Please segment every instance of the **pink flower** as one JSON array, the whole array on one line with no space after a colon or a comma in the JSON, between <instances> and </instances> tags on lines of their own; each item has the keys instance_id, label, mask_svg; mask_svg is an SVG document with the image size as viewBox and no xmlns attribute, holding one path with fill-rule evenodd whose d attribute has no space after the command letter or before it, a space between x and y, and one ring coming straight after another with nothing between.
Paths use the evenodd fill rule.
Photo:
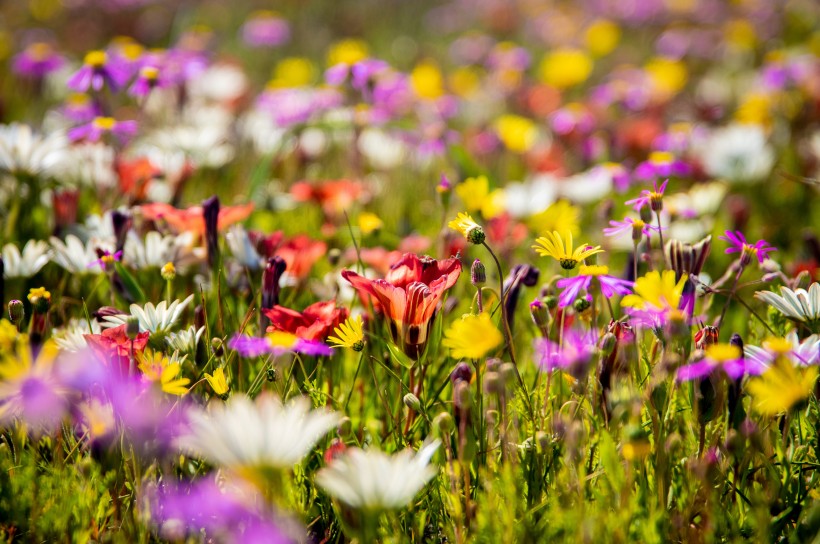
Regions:
<instances>
[{"instance_id":1,"label":"pink flower","mask_svg":"<svg viewBox=\"0 0 820 544\"><path fill-rule=\"evenodd\" d=\"M110 117L96 117L89 123L72 128L68 132L68 136L72 141L85 140L95 142L100 140L104 134L109 133L115 135L123 145L137 132L137 122L132 120L118 121Z\"/></svg>"},{"instance_id":2,"label":"pink flower","mask_svg":"<svg viewBox=\"0 0 820 544\"><path fill-rule=\"evenodd\" d=\"M760 264L769 258L769 253L778 250L766 241L761 239L754 244L749 244L743 234L739 231L732 232L727 230L724 236L719 236L719 239L723 240L731 244L725 251L726 254L737 253L741 253L741 263L745 266L749 264L752 258L757 258Z\"/></svg>"},{"instance_id":3,"label":"pink flower","mask_svg":"<svg viewBox=\"0 0 820 544\"><path fill-rule=\"evenodd\" d=\"M110 62L109 56L103 51L90 51L85 57L83 66L68 79L67 84L68 88L78 92L84 92L91 88L98 92L107 84L114 92L126 84L129 72L120 65Z\"/></svg>"},{"instance_id":4,"label":"pink flower","mask_svg":"<svg viewBox=\"0 0 820 544\"><path fill-rule=\"evenodd\" d=\"M646 205L650 205L654 211L658 203L662 203L664 192L669 180L667 179L658 188L657 179L654 183L654 191L642 190L639 197L625 202L626 205L632 205L635 211L640 211L641 208Z\"/></svg>"}]
</instances>

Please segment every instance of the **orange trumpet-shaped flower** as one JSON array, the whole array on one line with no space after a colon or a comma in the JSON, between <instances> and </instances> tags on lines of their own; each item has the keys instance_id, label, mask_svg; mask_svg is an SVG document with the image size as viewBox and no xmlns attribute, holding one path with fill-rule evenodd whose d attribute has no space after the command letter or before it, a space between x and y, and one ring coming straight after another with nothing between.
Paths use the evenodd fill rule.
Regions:
<instances>
[{"instance_id":1,"label":"orange trumpet-shaped flower","mask_svg":"<svg viewBox=\"0 0 820 544\"><path fill-rule=\"evenodd\" d=\"M205 223L202 206L195 206L184 209L179 209L164 203L143 204L140 208L143 217L151 221L164 220L177 232L194 231L204 235L205 232ZM252 203L242 205L221 207L218 216L218 230L222 230L232 224L244 220L250 215L254 207Z\"/></svg>"},{"instance_id":2,"label":"orange trumpet-shaped flower","mask_svg":"<svg viewBox=\"0 0 820 544\"><path fill-rule=\"evenodd\" d=\"M350 270L342 270L343 277L362 294L370 295L376 300L389 320L390 331L393 341L411 358L415 360L422 354L426 346L429 328L444 292L455 284L461 272L462 266L458 259L452 258L441 261L408 253L391 266L384 279L370 280Z\"/></svg>"}]
</instances>

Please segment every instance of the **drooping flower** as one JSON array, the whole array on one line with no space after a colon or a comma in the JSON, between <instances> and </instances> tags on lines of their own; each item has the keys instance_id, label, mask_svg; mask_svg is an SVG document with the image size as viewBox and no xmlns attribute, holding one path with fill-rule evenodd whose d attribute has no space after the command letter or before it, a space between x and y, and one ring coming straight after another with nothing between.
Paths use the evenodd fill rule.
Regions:
<instances>
[{"instance_id":1,"label":"drooping flower","mask_svg":"<svg viewBox=\"0 0 820 544\"><path fill-rule=\"evenodd\" d=\"M67 80L67 87L78 92L84 92L91 88L96 91L100 91L104 85L108 85L112 91L117 91L124 85L128 78L128 71L112 60L105 51L91 51L85 55L83 66Z\"/></svg>"},{"instance_id":2,"label":"drooping flower","mask_svg":"<svg viewBox=\"0 0 820 544\"><path fill-rule=\"evenodd\" d=\"M736 380L745 375L759 375L765 368L750 360L745 359L739 346L718 343L708 346L705 351L705 357L699 361L677 368L677 381L688 381L702 379L712 374L717 370L721 370L732 380Z\"/></svg>"},{"instance_id":3,"label":"drooping flower","mask_svg":"<svg viewBox=\"0 0 820 544\"><path fill-rule=\"evenodd\" d=\"M122 144L126 143L137 133L137 122L132 120L119 121L111 117L96 117L88 123L69 129L67 133L68 137L73 141L83 140L93 142L97 142L107 133L114 134Z\"/></svg>"},{"instance_id":4,"label":"drooping flower","mask_svg":"<svg viewBox=\"0 0 820 544\"><path fill-rule=\"evenodd\" d=\"M409 448L391 456L373 448L365 450L357 448L347 448L316 474L315 483L330 495L349 507L371 512L402 508L408 505L416 495L438 472L438 468L429 464L440 443L436 441L426 443L417 453Z\"/></svg>"},{"instance_id":5,"label":"drooping flower","mask_svg":"<svg viewBox=\"0 0 820 544\"><path fill-rule=\"evenodd\" d=\"M717 237L729 243L731 245L725 250L725 254L740 253L741 264L746 267L755 257L761 264L769 257L769 253L777 250L766 241L761 239L754 244L749 244L742 232L738 231L732 232L727 230L723 236Z\"/></svg>"},{"instance_id":6,"label":"drooping flower","mask_svg":"<svg viewBox=\"0 0 820 544\"><path fill-rule=\"evenodd\" d=\"M400 347L411 359L417 359L423 352L426 346L429 329L438 305L446 290L455 284L461 272L461 262L454 258L438 261L429 257L421 257L407 252L400 260L393 264L384 279L370 280L351 270L342 270L342 276L362 294L371 296L389 320L390 333L394 343Z\"/></svg>"},{"instance_id":7,"label":"drooping flower","mask_svg":"<svg viewBox=\"0 0 820 544\"><path fill-rule=\"evenodd\" d=\"M801 288L794 290L781 286L780 290L781 296L769 291L760 291L755 293L755 297L774 307L789 319L806 324L813 328L813 332L820 332L820 283L815 282L807 290Z\"/></svg>"},{"instance_id":8,"label":"drooping flower","mask_svg":"<svg viewBox=\"0 0 820 544\"><path fill-rule=\"evenodd\" d=\"M456 321L445 331L442 343L444 347L450 348L452 357L458 359L481 359L503 342L503 336L491 319L489 313L485 312L478 315L469 314Z\"/></svg>"},{"instance_id":9,"label":"drooping flower","mask_svg":"<svg viewBox=\"0 0 820 544\"><path fill-rule=\"evenodd\" d=\"M340 418L339 414L325 409L313 409L308 398L299 397L284 405L278 397L264 393L254 400L242 394L235 394L226 404L210 405L208 412L194 407L189 412L190 430L178 439L178 444L182 449L202 457L215 465L243 475L251 475L266 468L287 469L300 462L321 438L337 424Z\"/></svg>"},{"instance_id":10,"label":"drooping flower","mask_svg":"<svg viewBox=\"0 0 820 544\"><path fill-rule=\"evenodd\" d=\"M229 387L228 381L224 373L224 367L219 367L211 374L205 373L204 376L216 395L223 396L227 394L230 388Z\"/></svg>"},{"instance_id":11,"label":"drooping flower","mask_svg":"<svg viewBox=\"0 0 820 544\"><path fill-rule=\"evenodd\" d=\"M582 265L579 271L579 275L571 278L562 278L555 283L557 287L564 289L559 298L559 306L563 308L571 304L577 297L581 289L589 291L593 279L597 279L600 286L601 292L606 298L610 298L616 294L621 295L626 295L630 293L635 282L625 280L608 275L609 268L605 266L593 265L592 266Z\"/></svg>"},{"instance_id":12,"label":"drooping flower","mask_svg":"<svg viewBox=\"0 0 820 544\"><path fill-rule=\"evenodd\" d=\"M349 318L333 330L336 336L331 336L327 339L336 347L346 347L358 352L364 348L364 339L363 324L361 316L357 316L353 318Z\"/></svg>"},{"instance_id":13,"label":"drooping flower","mask_svg":"<svg viewBox=\"0 0 820 544\"><path fill-rule=\"evenodd\" d=\"M573 248L573 237L571 231L565 231L563 239L557 231L547 233L545 237L536 238L536 245L532 246L540 256L552 257L558 261L563 269L570 270L576 267L579 262L593 255L604 252L599 246L592 247L585 244L580 245L576 248Z\"/></svg>"},{"instance_id":14,"label":"drooping flower","mask_svg":"<svg viewBox=\"0 0 820 544\"><path fill-rule=\"evenodd\" d=\"M631 234L633 240L639 240L643 236L650 236L651 231L660 231L659 227L650 225L639 219L634 219L630 217L625 217L622 221L610 220L609 223L611 226L603 229L604 236L615 236L627 232Z\"/></svg>"}]
</instances>

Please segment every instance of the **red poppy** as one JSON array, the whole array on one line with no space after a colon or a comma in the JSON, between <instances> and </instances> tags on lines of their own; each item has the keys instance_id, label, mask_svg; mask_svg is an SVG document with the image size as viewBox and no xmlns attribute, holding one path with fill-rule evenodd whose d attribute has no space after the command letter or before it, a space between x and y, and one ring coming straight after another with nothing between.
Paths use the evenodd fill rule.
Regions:
<instances>
[{"instance_id":1,"label":"red poppy","mask_svg":"<svg viewBox=\"0 0 820 544\"><path fill-rule=\"evenodd\" d=\"M383 279L370 280L350 270L342 270L342 276L354 286L360 293L372 296L378 303L389 320L390 331L394 342L412 359L417 359L423 352L426 345L430 324L445 291L456 283L462 268L459 259L452 258L441 261L408 253L392 266Z\"/></svg>"},{"instance_id":2,"label":"red poppy","mask_svg":"<svg viewBox=\"0 0 820 544\"><path fill-rule=\"evenodd\" d=\"M335 301L325 301L315 303L309 306L302 312L297 311L277 305L270 309L262 309L263 314L270 319L271 323L266 332L283 331L293 334L304 340L325 340L328 335L332 334L333 330L346 320L349 314L347 308L337 307Z\"/></svg>"},{"instance_id":3,"label":"red poppy","mask_svg":"<svg viewBox=\"0 0 820 544\"><path fill-rule=\"evenodd\" d=\"M138 333L132 343L126 332L126 324L106 329L100 334L85 334L84 338L89 346L103 361L125 369L129 368L129 359L132 348L134 355L141 353L148 343L149 333L145 332Z\"/></svg>"},{"instance_id":4,"label":"red poppy","mask_svg":"<svg viewBox=\"0 0 820 544\"><path fill-rule=\"evenodd\" d=\"M143 204L140 208L142 214L147 220L156 221L162 219L178 232L193 231L203 234L205 233L205 224L202 206L195 206L184 209L178 209L168 204L162 203ZM221 230L232 224L246 219L253 210L253 204L249 204L234 206L225 206L220 208L218 218L218 229Z\"/></svg>"}]
</instances>

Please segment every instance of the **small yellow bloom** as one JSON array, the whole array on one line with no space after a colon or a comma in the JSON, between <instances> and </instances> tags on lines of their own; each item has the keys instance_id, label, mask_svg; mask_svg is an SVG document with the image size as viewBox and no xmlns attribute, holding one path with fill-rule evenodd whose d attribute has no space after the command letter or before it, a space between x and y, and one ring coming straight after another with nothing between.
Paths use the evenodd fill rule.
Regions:
<instances>
[{"instance_id":1,"label":"small yellow bloom","mask_svg":"<svg viewBox=\"0 0 820 544\"><path fill-rule=\"evenodd\" d=\"M486 219L490 219L500 214L504 206L504 195L503 190L499 189L490 191L489 186L489 181L486 176L469 177L459 184L455 186L454 190L462 201L467 212L473 212L480 211L482 216Z\"/></svg>"},{"instance_id":2,"label":"small yellow bloom","mask_svg":"<svg viewBox=\"0 0 820 544\"><path fill-rule=\"evenodd\" d=\"M573 237L571 231L565 231L563 239L557 231L547 233L545 237L535 239L536 245L531 246L539 255L551 257L559 261L561 267L567 270L574 269L579 262L595 254L604 252L599 246L590 247L586 244L581 244L577 248L573 248Z\"/></svg>"},{"instance_id":3,"label":"small yellow bloom","mask_svg":"<svg viewBox=\"0 0 820 544\"><path fill-rule=\"evenodd\" d=\"M229 390L229 387L227 379L224 373L224 369L222 367L215 369L212 375L206 373L204 376L216 395L223 396L227 394Z\"/></svg>"},{"instance_id":4,"label":"small yellow bloom","mask_svg":"<svg viewBox=\"0 0 820 544\"><path fill-rule=\"evenodd\" d=\"M271 346L288 349L293 348L299 339L296 335L282 331L274 331L267 334L266 337Z\"/></svg>"},{"instance_id":5,"label":"small yellow bloom","mask_svg":"<svg viewBox=\"0 0 820 544\"><path fill-rule=\"evenodd\" d=\"M306 86L314 82L316 74L316 70L312 63L309 59L302 57L288 57L280 61L275 67L272 80L268 84L268 88L289 88Z\"/></svg>"},{"instance_id":6,"label":"small yellow bloom","mask_svg":"<svg viewBox=\"0 0 820 544\"><path fill-rule=\"evenodd\" d=\"M762 346L769 351L779 355L788 355L793 351L794 347L790 341L784 338L770 337L765 339Z\"/></svg>"},{"instance_id":7,"label":"small yellow bloom","mask_svg":"<svg viewBox=\"0 0 820 544\"><path fill-rule=\"evenodd\" d=\"M538 130L534 122L524 117L510 114L501 115L495 122L494 127L497 135L504 145L510 150L517 153L523 153L531 149L538 137Z\"/></svg>"},{"instance_id":8,"label":"small yellow bloom","mask_svg":"<svg viewBox=\"0 0 820 544\"><path fill-rule=\"evenodd\" d=\"M175 266L173 262L167 262L161 269L161 277L167 281L173 280L176 275L176 271Z\"/></svg>"},{"instance_id":9,"label":"small yellow bloom","mask_svg":"<svg viewBox=\"0 0 820 544\"><path fill-rule=\"evenodd\" d=\"M84 58L84 64L91 67L98 68L104 66L107 60L107 54L103 51L96 50L98 51L91 51L86 54Z\"/></svg>"},{"instance_id":10,"label":"small yellow bloom","mask_svg":"<svg viewBox=\"0 0 820 544\"><path fill-rule=\"evenodd\" d=\"M178 378L181 368L181 364L185 359L184 355L180 360L176 351L170 358L159 351L153 351L149 348L138 356L138 367L146 379L160 384L162 390L167 393L180 396L186 394L188 390L185 386L191 382L188 378Z\"/></svg>"},{"instance_id":11,"label":"small yellow bloom","mask_svg":"<svg viewBox=\"0 0 820 544\"><path fill-rule=\"evenodd\" d=\"M434 99L438 98L444 94L443 77L441 72L436 63L430 60L425 60L418 64L412 71L410 75L410 82L417 96L423 99Z\"/></svg>"},{"instance_id":12,"label":"small yellow bloom","mask_svg":"<svg viewBox=\"0 0 820 544\"><path fill-rule=\"evenodd\" d=\"M464 212L460 212L455 220L453 220L448 223L448 227L459 232L469 241L474 244L481 244L485 238L485 234L482 227L477 223L473 219L470 215Z\"/></svg>"},{"instance_id":13,"label":"small yellow bloom","mask_svg":"<svg viewBox=\"0 0 820 544\"><path fill-rule=\"evenodd\" d=\"M735 360L741 357L742 353L739 347L731 344L723 343L711 344L706 349L706 356L713 361L720 362Z\"/></svg>"},{"instance_id":14,"label":"small yellow bloom","mask_svg":"<svg viewBox=\"0 0 820 544\"><path fill-rule=\"evenodd\" d=\"M181 364L170 364L163 368L160 377L161 388L166 393L179 396L185 395L189 390L185 387L190 383L190 379L178 377L181 370Z\"/></svg>"},{"instance_id":15,"label":"small yellow bloom","mask_svg":"<svg viewBox=\"0 0 820 544\"><path fill-rule=\"evenodd\" d=\"M735 119L739 122L745 124L755 124L767 127L772 123L772 109L774 97L766 93L754 92L748 94L743 98L734 115Z\"/></svg>"},{"instance_id":16,"label":"small yellow bloom","mask_svg":"<svg viewBox=\"0 0 820 544\"><path fill-rule=\"evenodd\" d=\"M501 333L493 323L488 313L485 312L479 315L467 315L453 323L444 334L442 345L451 349L452 358L460 359L464 358L471 359L480 359L503 342L503 337Z\"/></svg>"},{"instance_id":17,"label":"small yellow bloom","mask_svg":"<svg viewBox=\"0 0 820 544\"><path fill-rule=\"evenodd\" d=\"M585 43L588 49L593 55L601 57L607 55L614 50L620 40L621 35L621 31L618 25L611 21L603 19L598 19L591 24L587 29L585 35Z\"/></svg>"},{"instance_id":18,"label":"small yellow bloom","mask_svg":"<svg viewBox=\"0 0 820 544\"><path fill-rule=\"evenodd\" d=\"M570 48L559 48L546 55L540 66L540 76L542 81L547 84L560 89L571 87L586 81L593 69L593 62L590 56L583 51Z\"/></svg>"},{"instance_id":19,"label":"small yellow bloom","mask_svg":"<svg viewBox=\"0 0 820 544\"><path fill-rule=\"evenodd\" d=\"M95 117L92 122L95 127L104 130L112 130L116 125L116 120L111 117Z\"/></svg>"},{"instance_id":20,"label":"small yellow bloom","mask_svg":"<svg viewBox=\"0 0 820 544\"><path fill-rule=\"evenodd\" d=\"M366 42L358 39L346 39L335 43L331 47L328 52L327 59L328 66L334 66L341 63L351 65L365 59L369 56L369 51Z\"/></svg>"},{"instance_id":21,"label":"small yellow bloom","mask_svg":"<svg viewBox=\"0 0 820 544\"><path fill-rule=\"evenodd\" d=\"M608 266L602 265L581 265L579 269L579 275L584 276L595 276L606 275L610 272Z\"/></svg>"},{"instance_id":22,"label":"small yellow bloom","mask_svg":"<svg viewBox=\"0 0 820 544\"><path fill-rule=\"evenodd\" d=\"M568 201L563 199L555 202L543 211L531 216L527 221L528 226L535 232L550 232L554 231L563 232L569 231L574 236L580 235L580 227L579 227L581 211L578 207L574 206Z\"/></svg>"},{"instance_id":23,"label":"small yellow bloom","mask_svg":"<svg viewBox=\"0 0 820 544\"><path fill-rule=\"evenodd\" d=\"M383 222L377 215L369 212L361 212L358 217L358 225L362 234L367 235L379 230L383 227Z\"/></svg>"},{"instance_id":24,"label":"small yellow bloom","mask_svg":"<svg viewBox=\"0 0 820 544\"><path fill-rule=\"evenodd\" d=\"M665 270L662 274L658 271L651 271L644 276L636 280L633 294L627 295L621 300L621 306L647 310L649 305L656 310L664 310L672 308L678 308L684 285L688 276L684 274L679 281L675 284L675 272L671 270Z\"/></svg>"},{"instance_id":25,"label":"small yellow bloom","mask_svg":"<svg viewBox=\"0 0 820 544\"><path fill-rule=\"evenodd\" d=\"M747 390L753 398L752 407L763 415L775 415L788 410L801 403L812 394L818 375L818 367L814 366L805 367L799 370L786 358L780 356L767 371L758 378L750 380L747 385Z\"/></svg>"},{"instance_id":26,"label":"small yellow bloom","mask_svg":"<svg viewBox=\"0 0 820 544\"><path fill-rule=\"evenodd\" d=\"M672 95L682 90L686 83L688 78L687 70L684 64L679 61L660 57L656 57L648 62L644 68L657 92L665 96Z\"/></svg>"},{"instance_id":27,"label":"small yellow bloom","mask_svg":"<svg viewBox=\"0 0 820 544\"><path fill-rule=\"evenodd\" d=\"M51 293L43 287L36 288L31 288L29 293L27 297L29 301L33 303L37 300L42 298L48 301L52 300L51 299Z\"/></svg>"},{"instance_id":28,"label":"small yellow bloom","mask_svg":"<svg viewBox=\"0 0 820 544\"><path fill-rule=\"evenodd\" d=\"M338 327L334 329L335 336L328 337L328 341L335 345L333 347L343 347L350 348L357 352L363 351L364 345L364 341L363 322L361 316L358 316L348 319Z\"/></svg>"},{"instance_id":29,"label":"small yellow bloom","mask_svg":"<svg viewBox=\"0 0 820 544\"><path fill-rule=\"evenodd\" d=\"M450 76L448 81L450 87L455 94L463 98L468 98L478 91L480 87L481 78L481 74L476 67L460 67L454 70Z\"/></svg>"}]
</instances>

